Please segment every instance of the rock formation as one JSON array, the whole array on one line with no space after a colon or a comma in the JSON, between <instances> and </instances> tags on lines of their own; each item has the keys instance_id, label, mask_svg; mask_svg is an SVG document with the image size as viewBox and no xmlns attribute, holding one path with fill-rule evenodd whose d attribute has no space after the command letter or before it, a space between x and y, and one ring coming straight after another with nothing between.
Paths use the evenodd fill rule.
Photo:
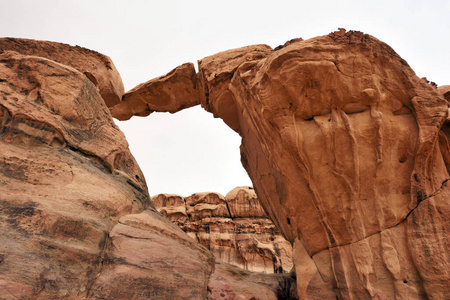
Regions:
<instances>
[{"instance_id":1,"label":"rock formation","mask_svg":"<svg viewBox=\"0 0 450 300\"><path fill-rule=\"evenodd\" d=\"M214 299L223 294L236 297L257 297L261 294L263 299L289 298L295 283L290 274L274 275L260 275L247 272L215 260L210 252L157 212L152 205L143 175L129 150L124 136L114 123L106 104L111 105L109 87L122 86L120 78L107 57L83 48L55 43L14 39L0 39L0 298L8 299Z\"/></svg>"},{"instance_id":2,"label":"rock formation","mask_svg":"<svg viewBox=\"0 0 450 300\"><path fill-rule=\"evenodd\" d=\"M292 268L292 249L290 243L284 239L265 213L253 189L249 187L238 187L229 192L225 197L217 193L197 193L185 198L177 195L161 194L152 197L152 202L157 210L177 225L190 236L207 248L220 260L250 271L268 273L282 273L290 272Z\"/></svg>"},{"instance_id":3,"label":"rock formation","mask_svg":"<svg viewBox=\"0 0 450 300\"><path fill-rule=\"evenodd\" d=\"M448 181L450 162L448 103L448 91L417 77L411 68L391 47L371 36L360 32L341 29L328 35L307 40L296 39L272 50L268 45L257 45L226 51L200 60L198 78L192 80L192 95L198 91L199 103L208 111L220 118L242 137L241 160L249 175L264 209L281 232L293 244L298 296L302 299L318 298L367 299L424 299L450 299L449 245L448 238L450 210ZM132 115L119 113L125 110L139 116L145 111L133 108L132 98L126 98L112 115L122 118ZM177 99L181 108L185 99Z\"/></svg>"},{"instance_id":4,"label":"rock formation","mask_svg":"<svg viewBox=\"0 0 450 300\"><path fill-rule=\"evenodd\" d=\"M450 159L449 89L418 78L405 61L387 45L367 34L342 29L328 35L307 40L296 39L274 49L264 45L249 46L212 55L199 61L199 73L194 75L191 65L183 65L167 75L139 86L124 96L120 77L108 57L89 50L62 44L18 39L0 39L0 294L5 298L149 298L156 299L253 298L258 299L295 298L294 289L301 299L450 299L449 245L450 191L448 186ZM262 207L286 239L292 243L296 285L289 274L265 274L251 273L214 259L212 253L158 213L151 203L142 173L128 149L124 136L115 125L108 109L120 120L161 110L174 112L199 103L208 111L219 117L242 137L241 154L243 164L252 180ZM249 214L253 209L239 210L239 205L219 199L203 201L204 195L194 195L186 204L186 217L198 224L207 218ZM170 214L183 224L183 216L175 208ZM218 241L204 235L204 241Z\"/></svg>"}]
</instances>

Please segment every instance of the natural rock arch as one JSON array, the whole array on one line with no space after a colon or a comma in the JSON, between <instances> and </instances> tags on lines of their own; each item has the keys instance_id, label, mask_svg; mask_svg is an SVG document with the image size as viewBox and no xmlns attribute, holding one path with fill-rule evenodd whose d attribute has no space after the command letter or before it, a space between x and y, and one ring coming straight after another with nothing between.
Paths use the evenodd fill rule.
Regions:
<instances>
[{"instance_id":1,"label":"natural rock arch","mask_svg":"<svg viewBox=\"0 0 450 300\"><path fill-rule=\"evenodd\" d=\"M87 49L51 42L7 38L0 41L0 296L8 298L113 298L192 299L219 298L224 293L249 298L257 296L269 299L291 295L292 279L288 276L254 274L216 261L210 252L157 212L150 200L142 173L130 152L123 134L114 123L107 105L122 97L120 77L108 57Z\"/></svg>"},{"instance_id":2,"label":"natural rock arch","mask_svg":"<svg viewBox=\"0 0 450 300\"><path fill-rule=\"evenodd\" d=\"M305 298L317 293L324 297L336 294L343 298L435 297L446 298L450 281L447 269L449 261L447 244L450 190L446 187L449 176L448 105L441 90L416 76L407 63L387 45L365 33L341 30L328 35L307 40L293 40L273 50L267 45L250 46L223 52L200 60L198 75L192 64L182 65L166 75L140 85L125 95L122 102L111 109L113 116L122 119L149 114L154 111L176 111L199 103L208 111L219 117L242 136L241 158L266 211L285 236L294 246L299 298Z\"/></svg>"},{"instance_id":3,"label":"natural rock arch","mask_svg":"<svg viewBox=\"0 0 450 300\"><path fill-rule=\"evenodd\" d=\"M449 155L448 87L439 88L416 76L406 63L387 45L368 35L358 32L340 31L306 41L294 40L274 49L262 44L223 52L200 60L198 73L188 64L132 90L122 98L120 77L108 58L87 49L54 43L15 39L0 39L0 143L2 156L0 174L1 235L0 252L0 291L12 297L107 297L206 298L210 287L215 285L218 294L232 283L234 290L249 298L256 294L275 298L283 282L282 293L287 296L291 285L282 277L259 277L215 263L211 253L191 240L176 227L157 213L150 202L145 183L123 136L113 122L105 104L109 105L114 116L123 119L156 111L176 111L199 103L208 111L221 118L242 137L242 161L250 176L265 210L293 246L299 298L413 298L449 299L448 246L449 216Z\"/></svg>"}]
</instances>

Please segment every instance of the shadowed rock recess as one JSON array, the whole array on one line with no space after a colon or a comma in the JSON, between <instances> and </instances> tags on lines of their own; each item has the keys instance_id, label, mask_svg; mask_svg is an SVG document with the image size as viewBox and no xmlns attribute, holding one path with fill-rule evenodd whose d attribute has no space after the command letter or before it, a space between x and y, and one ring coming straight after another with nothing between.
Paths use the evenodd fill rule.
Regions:
<instances>
[{"instance_id":1,"label":"shadowed rock recess","mask_svg":"<svg viewBox=\"0 0 450 300\"><path fill-rule=\"evenodd\" d=\"M0 293L3 298L136 299L420 299L450 299L449 247L450 191L448 185L450 162L450 121L448 117L449 86L440 87L416 76L407 63L386 44L367 34L341 29L337 32L307 40L295 39L274 49L266 45L255 45L226 51L198 60L198 74L192 64L184 64L166 75L143 83L122 96L120 77L108 57L89 50L56 43L13 39L0 39ZM199 231L194 235L210 243L211 252L157 212L150 200L142 173L128 149L124 136L114 124L110 116L123 120L160 111L174 112L198 104L221 119L242 137L241 160L251 179L263 209L293 247L294 272L289 274L265 274L249 272L214 258L215 245L228 247L225 242ZM189 224L179 213L176 221L190 225L216 214L233 217L232 206L227 200L227 211L220 208L223 198L202 202L206 195L196 194L184 200ZM236 262L230 246L228 262Z\"/></svg>"}]
</instances>

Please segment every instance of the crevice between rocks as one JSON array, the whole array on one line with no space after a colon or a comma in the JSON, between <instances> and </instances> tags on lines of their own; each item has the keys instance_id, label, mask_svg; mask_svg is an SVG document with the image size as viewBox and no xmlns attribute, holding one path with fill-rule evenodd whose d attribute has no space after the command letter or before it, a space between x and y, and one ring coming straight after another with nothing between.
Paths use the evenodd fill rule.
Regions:
<instances>
[{"instance_id":1,"label":"crevice between rocks","mask_svg":"<svg viewBox=\"0 0 450 300\"><path fill-rule=\"evenodd\" d=\"M104 238L100 241L99 246L100 250L99 257L99 263L98 270L94 270L89 274L88 275L88 280L86 292L86 298L89 298L91 293L92 288L99 277L103 270L104 265L108 263L109 258L108 257L108 251L112 246L112 241L110 236L110 232L105 232L104 234Z\"/></svg>"}]
</instances>

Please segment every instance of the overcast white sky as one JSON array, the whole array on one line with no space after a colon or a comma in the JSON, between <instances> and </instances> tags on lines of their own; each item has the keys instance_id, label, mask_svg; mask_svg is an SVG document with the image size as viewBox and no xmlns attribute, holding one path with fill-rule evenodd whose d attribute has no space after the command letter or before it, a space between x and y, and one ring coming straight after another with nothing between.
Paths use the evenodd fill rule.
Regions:
<instances>
[{"instance_id":1,"label":"overcast white sky","mask_svg":"<svg viewBox=\"0 0 450 300\"><path fill-rule=\"evenodd\" d=\"M340 27L368 33L387 43L405 59L420 77L426 77L440 85L450 84L450 0L432 0L322 1L318 0L276 1L248 1L242 0L212 1L130 0L114 1L78 0L27 1L21 0L0 0L0 37L20 37L56 41L86 47L110 56L121 74L126 90L155 77L165 74L175 67L186 62L194 62L204 57L224 50L254 44L266 44L275 47L293 38L300 37L305 39L330 33ZM164 113L153 114L145 118L135 117L125 122L116 122L125 133L132 151L145 175L151 196L160 193L174 193L187 196L195 192L214 191L225 194L237 185L252 185L240 163L239 147L241 138L218 119L213 119L210 114L197 107L172 115Z\"/></svg>"}]
</instances>

